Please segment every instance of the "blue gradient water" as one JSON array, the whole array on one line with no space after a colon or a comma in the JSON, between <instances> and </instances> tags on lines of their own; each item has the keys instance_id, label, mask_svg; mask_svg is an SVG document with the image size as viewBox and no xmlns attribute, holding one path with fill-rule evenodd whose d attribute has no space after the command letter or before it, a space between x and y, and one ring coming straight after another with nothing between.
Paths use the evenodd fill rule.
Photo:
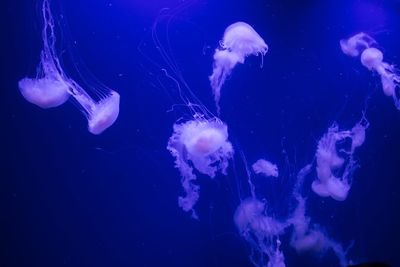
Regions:
<instances>
[{"instance_id":1,"label":"blue gradient water","mask_svg":"<svg viewBox=\"0 0 400 267\"><path fill-rule=\"evenodd\" d=\"M169 40L173 57L193 91L208 108L215 109L208 78L212 70L212 55L226 27L235 21L247 21L264 39L270 48L260 69L260 58L249 58L245 64L237 66L222 90L221 117L229 126L230 138L236 150L244 152L250 164L264 155L276 162L287 176L312 161L318 140L333 122L337 121L346 128L352 127L359 119L369 96L367 116L371 125L367 132L367 140L356 154L361 166L355 173L353 185L347 201L322 200L308 189L309 212L315 222L325 227L329 235L346 247L353 244L347 257L355 262L379 260L400 267L400 258L398 254L400 193L399 157L400 113L382 92L379 78L363 67L358 60L342 55L338 41L361 31L367 32L378 41L388 62L400 65L400 1L244 1L192 1L188 8L179 8L180 1L78 0L60 1L60 11L68 22L70 35L65 35L63 41L75 43L74 53L99 80L121 94L120 117L114 125L100 136L94 136L87 132L85 119L71 102L53 110L43 110L26 102L18 92L17 81L35 70L41 45L40 1L9 1L3 7L5 26L2 41L2 73L0 193L0 266L200 266L252 266L248 259L249 247L237 232L233 222L233 214L238 204L234 182L246 174L238 159L236 170L230 169L228 177L200 178L201 198L197 208L200 220L194 220L177 206L177 197L182 194L179 174L166 147L174 123L181 115L180 111L167 112L175 104L181 104L174 87L147 57L153 58L161 67L164 63L152 50L151 29L162 8L177 8L177 13L169 28ZM298 255L288 244L289 235L282 237L287 266L338 266L337 260L331 252L321 258ZM264 186L277 215L287 212L286 196L290 190L290 181L283 179L275 191L267 181ZM290 170L286 164L286 155L290 160Z\"/></svg>"}]
</instances>

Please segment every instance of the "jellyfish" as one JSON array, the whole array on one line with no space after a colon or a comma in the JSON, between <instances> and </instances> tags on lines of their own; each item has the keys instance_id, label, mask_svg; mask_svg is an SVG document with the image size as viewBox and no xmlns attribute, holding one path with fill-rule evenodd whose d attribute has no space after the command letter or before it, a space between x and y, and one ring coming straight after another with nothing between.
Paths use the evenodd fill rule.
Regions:
<instances>
[{"instance_id":1,"label":"jellyfish","mask_svg":"<svg viewBox=\"0 0 400 267\"><path fill-rule=\"evenodd\" d=\"M248 24L244 22L236 22L227 27L224 33L223 39L220 42L220 46L215 51L214 56L213 71L209 78L211 87L213 91L214 97L218 112L220 109L219 104L221 88L227 78L231 73L234 67L239 63L243 64L247 56L252 55L261 55L262 57L268 52L268 46L256 31Z\"/></svg>"},{"instance_id":2,"label":"jellyfish","mask_svg":"<svg viewBox=\"0 0 400 267\"><path fill-rule=\"evenodd\" d=\"M79 105L88 122L88 130L93 134L99 134L112 125L118 118L120 97L118 93L102 85L91 84L88 88L96 96L96 100L89 95L82 86L66 74L61 65L60 60L56 51L56 41L55 24L50 5L50 0L43 0L42 9L43 22L44 24L42 32L43 46L40 56L40 60L35 78L25 77L18 82L19 89L22 95L27 101L45 109L49 108L58 107L64 103L72 96Z\"/></svg>"},{"instance_id":3,"label":"jellyfish","mask_svg":"<svg viewBox=\"0 0 400 267\"><path fill-rule=\"evenodd\" d=\"M310 225L311 218L310 218L305 215L306 199L300 195L296 195L296 199L298 202L297 206L292 216L289 221L293 226L293 232L291 237L290 244L299 254L306 253L321 255L325 253L330 249L334 252L338 259L341 267L348 266L348 261L346 258L346 252L343 248L342 245L327 236L320 226L316 225Z\"/></svg>"},{"instance_id":4,"label":"jellyfish","mask_svg":"<svg viewBox=\"0 0 400 267\"><path fill-rule=\"evenodd\" d=\"M340 40L340 45L343 53L347 55L352 57L356 57L360 55L365 49L369 48L374 45L376 45L376 41L373 38L366 34L362 32L359 33L353 36L348 39L344 39Z\"/></svg>"},{"instance_id":5,"label":"jellyfish","mask_svg":"<svg viewBox=\"0 0 400 267\"><path fill-rule=\"evenodd\" d=\"M377 43L373 38L368 35L364 33L359 33L346 40L341 40L340 43L343 53L353 57L356 57L360 55L360 59L363 66L369 70L374 71L379 74L381 81L383 91L386 96L392 97L395 104L396 108L400 110L400 99L397 91L400 85L400 75L398 70L392 65L383 61L383 54L381 50L375 47Z\"/></svg>"},{"instance_id":6,"label":"jellyfish","mask_svg":"<svg viewBox=\"0 0 400 267\"><path fill-rule=\"evenodd\" d=\"M320 196L325 197L329 197L329 196L338 201L343 201L346 199L351 186L351 176L357 165L356 160L354 160L353 155L354 151L364 143L365 139L365 131L369 125L368 121L364 118L359 122L350 130L339 131L338 125L334 124L329 128L327 133L319 140L316 155L317 167L316 165L317 179L313 181L312 186L313 191ZM351 148L338 151L337 146L340 143L345 141L347 139L351 140ZM343 157L347 156L347 160Z\"/></svg>"},{"instance_id":7,"label":"jellyfish","mask_svg":"<svg viewBox=\"0 0 400 267\"><path fill-rule=\"evenodd\" d=\"M277 177L279 176L278 166L264 159L260 159L256 161L252 166L253 171L257 174L262 174L268 177L268 176Z\"/></svg>"},{"instance_id":8,"label":"jellyfish","mask_svg":"<svg viewBox=\"0 0 400 267\"><path fill-rule=\"evenodd\" d=\"M400 83L400 76L397 70L394 66L387 63L383 61L383 53L379 49L371 47L373 48L368 48L363 51L361 55L361 59L362 65L366 67L367 69L376 71L380 75L381 79L382 87L384 94L388 96L393 98L396 108L400 110L400 100L397 91L399 87Z\"/></svg>"},{"instance_id":9,"label":"jellyfish","mask_svg":"<svg viewBox=\"0 0 400 267\"><path fill-rule=\"evenodd\" d=\"M232 158L234 152L231 144L228 140L228 135L227 126L220 120L214 118L209 120L205 119L190 120L184 123L178 123L174 124L174 131L169 140L167 148L175 158L175 166L179 169L182 178L181 183L186 195L183 197L179 197L178 202L179 206L185 211L191 211L194 218L197 217L193 208L199 197L199 186L195 184L196 176L193 171L193 168L199 172L213 178L218 171L226 175L229 159Z\"/></svg>"},{"instance_id":10,"label":"jellyfish","mask_svg":"<svg viewBox=\"0 0 400 267\"><path fill-rule=\"evenodd\" d=\"M266 213L266 203L252 197L249 197L241 202L234 214L234 222L240 234L252 247L252 253L250 259L255 266L260 267L268 266L269 267L283 267L285 266L283 253L279 249L281 243L279 239L279 235L283 234L287 224L280 222L272 217L268 216Z\"/></svg>"}]
</instances>

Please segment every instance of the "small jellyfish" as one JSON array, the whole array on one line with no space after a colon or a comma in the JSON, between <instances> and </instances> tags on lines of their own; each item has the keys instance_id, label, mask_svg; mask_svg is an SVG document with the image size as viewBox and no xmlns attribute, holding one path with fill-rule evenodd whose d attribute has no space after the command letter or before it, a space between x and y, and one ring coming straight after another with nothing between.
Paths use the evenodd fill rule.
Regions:
<instances>
[{"instance_id":1,"label":"small jellyfish","mask_svg":"<svg viewBox=\"0 0 400 267\"><path fill-rule=\"evenodd\" d=\"M219 104L221 87L222 87L226 79L231 73L236 64L239 63L243 64L247 56L252 55L259 55L263 56L268 52L268 47L264 40L260 36L250 25L244 22L236 22L227 27L224 33L223 39L220 42L220 46L215 51L214 55L213 72L209 77L215 100L218 111L220 110Z\"/></svg>"},{"instance_id":2,"label":"small jellyfish","mask_svg":"<svg viewBox=\"0 0 400 267\"><path fill-rule=\"evenodd\" d=\"M356 57L360 55L365 49L369 48L374 45L376 45L376 41L373 38L366 34L362 32L359 33L353 36L348 39L344 39L340 40L340 45L343 53L347 55L352 57Z\"/></svg>"},{"instance_id":3,"label":"small jellyfish","mask_svg":"<svg viewBox=\"0 0 400 267\"><path fill-rule=\"evenodd\" d=\"M320 196L325 197L331 197L336 200L341 201L346 199L351 186L350 178L356 166L356 162L353 158L353 154L355 149L363 144L365 140L365 131L369 124L365 117L350 130L343 131L339 131L339 127L335 124L330 127L325 135L319 140L316 155L317 166L316 169L318 179L315 180L312 184L313 191ZM345 149L340 150L338 155L337 144L345 140L346 139L351 139L351 148L347 150ZM347 160L343 157L347 155Z\"/></svg>"},{"instance_id":4,"label":"small jellyfish","mask_svg":"<svg viewBox=\"0 0 400 267\"><path fill-rule=\"evenodd\" d=\"M77 101L88 121L88 130L93 134L99 134L112 125L118 118L120 97L118 93L100 84L91 83L88 87L98 100L93 99L78 83L66 74L61 65L55 48L56 38L54 18L51 12L50 4L49 0L43 0L42 13L44 25L42 33L43 47L37 72L36 78L24 78L19 81L18 86L23 97L28 101L42 108L50 108L59 106L66 102L71 96Z\"/></svg>"},{"instance_id":5,"label":"small jellyfish","mask_svg":"<svg viewBox=\"0 0 400 267\"><path fill-rule=\"evenodd\" d=\"M229 159L231 159L234 153L233 147L228 140L228 135L227 126L222 122L216 118L210 119L203 119L199 118L183 123L178 123L174 124L174 131L169 140L167 148L175 158L175 166L179 169L182 178L181 182L186 195L178 199L179 206L185 211L192 211L193 216L196 217L193 207L196 203L199 197L199 186L194 183L196 176L193 172L193 167L199 172L213 178L219 172L226 174Z\"/></svg>"},{"instance_id":6,"label":"small jellyfish","mask_svg":"<svg viewBox=\"0 0 400 267\"><path fill-rule=\"evenodd\" d=\"M252 166L253 171L257 174L262 174L268 177L268 176L277 177L279 176L278 166L268 161L263 159L260 159L256 161Z\"/></svg>"},{"instance_id":7,"label":"small jellyfish","mask_svg":"<svg viewBox=\"0 0 400 267\"><path fill-rule=\"evenodd\" d=\"M400 109L400 100L397 94L396 90L400 84L400 77L397 71L394 66L387 63L383 61L383 53L379 49L375 48L368 48L363 51L361 55L361 59L362 65L370 70L374 70L380 75L381 79L382 87L385 95L393 97L396 107L396 108Z\"/></svg>"},{"instance_id":8,"label":"small jellyfish","mask_svg":"<svg viewBox=\"0 0 400 267\"><path fill-rule=\"evenodd\" d=\"M381 79L382 88L385 95L392 97L394 101L396 108L400 110L400 99L397 91L400 85L400 75L398 71L394 66L383 61L384 57L382 51L374 46L378 46L376 42L373 38L368 35L364 33L359 33L346 40L341 40L340 43L343 52L348 55L354 57L361 55L360 57L362 65L369 70L374 71L380 75Z\"/></svg>"},{"instance_id":9,"label":"small jellyfish","mask_svg":"<svg viewBox=\"0 0 400 267\"><path fill-rule=\"evenodd\" d=\"M250 259L255 266L260 267L268 266L269 267L283 267L285 266L283 253L279 250L280 244L279 235L283 234L287 225L286 223L282 223L273 218L266 215L266 204L255 198L251 197L242 201L235 211L234 218L234 222L240 234L251 246L253 250Z\"/></svg>"},{"instance_id":10,"label":"small jellyfish","mask_svg":"<svg viewBox=\"0 0 400 267\"><path fill-rule=\"evenodd\" d=\"M68 100L70 95L68 91L69 87L68 81L65 79L63 71L55 49L55 42L54 21L52 17L48 0L43 1L42 13L44 24L42 32L43 46L40 56L40 63L37 69L37 78L24 78L19 81L18 85L21 93L27 101L45 109L60 106Z\"/></svg>"},{"instance_id":11,"label":"small jellyfish","mask_svg":"<svg viewBox=\"0 0 400 267\"><path fill-rule=\"evenodd\" d=\"M305 215L306 209L306 201L304 197L297 195L296 199L298 203L296 208L292 216L288 221L293 225L293 231L291 239L290 244L299 254L306 253L310 253L314 254L321 255L329 249L333 249L332 250L338 258L340 266L344 267L348 265L348 261L346 258L346 253L343 248L342 245L328 237L320 227L316 225L310 225L311 219Z\"/></svg>"}]
</instances>

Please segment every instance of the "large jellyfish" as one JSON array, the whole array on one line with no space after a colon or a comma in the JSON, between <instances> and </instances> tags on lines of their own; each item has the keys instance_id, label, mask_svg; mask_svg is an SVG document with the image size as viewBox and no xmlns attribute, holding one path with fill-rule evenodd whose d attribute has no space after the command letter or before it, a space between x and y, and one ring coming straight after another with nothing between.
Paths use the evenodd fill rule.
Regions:
<instances>
[{"instance_id":1,"label":"large jellyfish","mask_svg":"<svg viewBox=\"0 0 400 267\"><path fill-rule=\"evenodd\" d=\"M230 159L233 157L234 151L232 144L228 141L228 128L226 124L212 113L207 108L197 96L189 85L182 74L172 51L173 47L171 43L169 30L175 15L190 4L189 2L183 2L178 8L171 10L163 10L153 25L151 35L153 45L148 46L146 41L139 45L139 50L151 66L155 68L152 72L160 72L160 76L156 80L160 82L159 87L166 89L166 86L159 80L164 79L168 82L172 82L172 89L167 92L169 97L174 102L170 112L178 114L176 120L173 126L173 132L168 141L167 148L175 160L175 167L179 169L184 195L178 198L178 204L185 212L191 212L193 218L198 218L194 208L199 198L200 188L196 181L198 175L201 174L214 178L218 173L226 174ZM163 22L166 22L166 32L162 31ZM150 52L146 49L152 49ZM165 44L163 41L165 36Z\"/></svg>"},{"instance_id":2,"label":"large jellyfish","mask_svg":"<svg viewBox=\"0 0 400 267\"><path fill-rule=\"evenodd\" d=\"M244 63L246 57L250 55L259 55L263 56L268 52L268 47L264 40L260 36L250 25L244 22L236 22L227 27L224 33L223 39L220 42L220 46L215 51L214 56L213 71L210 77L209 77L215 100L218 111L220 110L219 104L221 87L222 87L226 79L231 73L237 63Z\"/></svg>"},{"instance_id":3,"label":"large jellyfish","mask_svg":"<svg viewBox=\"0 0 400 267\"><path fill-rule=\"evenodd\" d=\"M214 177L218 171L226 175L229 159L232 158L234 152L231 144L228 140L228 135L227 126L217 118L212 119L200 119L188 121L184 123L178 123L174 124L174 131L169 140L167 148L175 158L175 165L180 171L182 178L181 182L186 195L183 197L179 197L179 206L185 211L192 211L193 216L196 217L193 207L196 203L199 197L199 186L195 184L196 176L193 172L193 167L199 172L209 176Z\"/></svg>"},{"instance_id":4,"label":"large jellyfish","mask_svg":"<svg viewBox=\"0 0 400 267\"><path fill-rule=\"evenodd\" d=\"M283 253L280 250L280 244L279 235L283 234L285 229L288 225L285 223L280 222L266 214L266 203L252 197L250 197L242 201L235 211L234 218L234 222L240 234L252 247L252 251L250 259L255 266L260 267L283 267L285 266Z\"/></svg>"},{"instance_id":5,"label":"large jellyfish","mask_svg":"<svg viewBox=\"0 0 400 267\"><path fill-rule=\"evenodd\" d=\"M359 33L346 40L341 40L340 43L343 52L348 55L354 57L361 55L360 57L362 65L368 69L374 71L380 75L381 79L382 88L385 95L392 97L394 101L396 108L400 110L400 100L398 91L397 91L400 85L400 75L398 71L395 66L390 64L383 61L383 54L381 50L375 47L377 44L375 40L371 37L364 33Z\"/></svg>"},{"instance_id":6,"label":"large jellyfish","mask_svg":"<svg viewBox=\"0 0 400 267\"><path fill-rule=\"evenodd\" d=\"M55 24L50 5L50 0L43 0L42 13L44 26L42 31L43 47L40 57L40 61L35 78L24 78L19 81L18 85L21 93L26 100L42 108L50 108L59 106L66 102L71 95L77 101L88 121L88 130L93 134L99 134L112 125L118 118L120 97L118 93L101 85L97 86L93 85L88 86L92 93L96 96L97 100L93 99L79 84L65 73L61 65L56 50L56 41Z\"/></svg>"},{"instance_id":7,"label":"large jellyfish","mask_svg":"<svg viewBox=\"0 0 400 267\"><path fill-rule=\"evenodd\" d=\"M367 120L364 118L359 122L350 130L339 131L338 125L334 124L329 128L327 133L319 140L316 155L317 167L316 165L317 179L313 181L312 186L313 191L320 196L325 197L331 197L336 200L341 201L346 199L351 186L351 177L354 170L357 166L355 159L353 158L353 154L356 148L362 145L365 139L365 131L369 124ZM341 142L345 142L346 138L351 141L351 148L343 148L338 151L337 147Z\"/></svg>"}]
</instances>

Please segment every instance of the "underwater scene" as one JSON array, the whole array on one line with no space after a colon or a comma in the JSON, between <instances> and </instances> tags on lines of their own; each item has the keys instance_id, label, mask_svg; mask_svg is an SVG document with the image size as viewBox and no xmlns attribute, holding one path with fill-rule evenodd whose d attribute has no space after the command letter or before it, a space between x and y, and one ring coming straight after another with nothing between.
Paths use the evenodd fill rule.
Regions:
<instances>
[{"instance_id":1,"label":"underwater scene","mask_svg":"<svg viewBox=\"0 0 400 267\"><path fill-rule=\"evenodd\" d=\"M168 267L295 267L400 266L400 12L400 0L237 0L6 0L3 9L2 134L0 174L1 230L0 266L9 267L97 266Z\"/></svg>"}]
</instances>

